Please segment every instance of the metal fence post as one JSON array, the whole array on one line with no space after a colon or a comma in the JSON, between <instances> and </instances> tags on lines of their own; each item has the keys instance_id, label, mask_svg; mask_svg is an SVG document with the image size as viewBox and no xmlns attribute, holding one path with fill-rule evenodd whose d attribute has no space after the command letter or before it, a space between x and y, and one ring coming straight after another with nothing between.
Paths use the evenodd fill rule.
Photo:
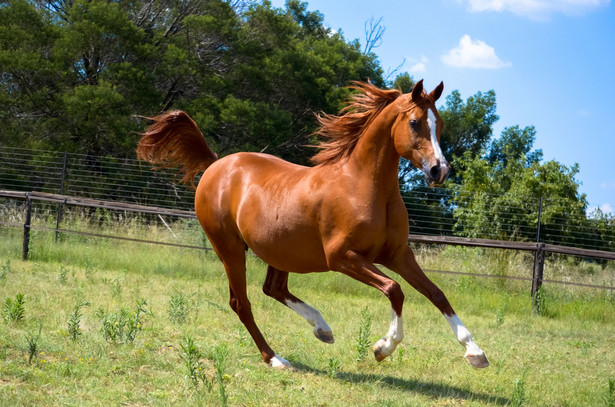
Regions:
<instances>
[{"instance_id":1,"label":"metal fence post","mask_svg":"<svg viewBox=\"0 0 615 407\"><path fill-rule=\"evenodd\" d=\"M540 241L541 221L542 211L543 203L543 199L541 195L539 202L539 206L537 224L537 228L536 243L539 243Z\"/></svg>"},{"instance_id":2,"label":"metal fence post","mask_svg":"<svg viewBox=\"0 0 615 407\"><path fill-rule=\"evenodd\" d=\"M67 157L67 152L64 152L61 178L60 189L60 195L63 195L64 191L64 187L66 175ZM59 236L59 228L61 220L63 204L59 203L58 205L56 222L55 239L56 244Z\"/></svg>"},{"instance_id":3,"label":"metal fence post","mask_svg":"<svg viewBox=\"0 0 615 407\"><path fill-rule=\"evenodd\" d=\"M29 193L27 193L26 204L26 211L24 227L24 232L22 252L22 260L27 260L28 258L30 239L31 219L32 205L32 201L30 197Z\"/></svg>"}]
</instances>

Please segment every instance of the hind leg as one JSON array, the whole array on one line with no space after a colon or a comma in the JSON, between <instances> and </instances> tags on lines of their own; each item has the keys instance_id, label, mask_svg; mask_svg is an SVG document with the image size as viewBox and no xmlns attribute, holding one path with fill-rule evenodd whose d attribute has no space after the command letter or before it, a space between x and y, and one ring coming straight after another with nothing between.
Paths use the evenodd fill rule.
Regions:
<instances>
[{"instance_id":1,"label":"hind leg","mask_svg":"<svg viewBox=\"0 0 615 407\"><path fill-rule=\"evenodd\" d=\"M270 367L283 368L291 368L290 363L283 358L275 354L266 341L254 320L250 302L247 296L246 273L244 243L237 237L231 239L227 236L225 240L215 239L210 239L219 257L223 263L226 271L229 284L230 298L230 306L237 315L248 331L256 345L261 353L264 362Z\"/></svg>"},{"instance_id":2,"label":"hind leg","mask_svg":"<svg viewBox=\"0 0 615 407\"><path fill-rule=\"evenodd\" d=\"M334 338L331 329L319 311L305 303L290 293L287 286L289 273L284 271L279 270L269 265L267 274L263 288L263 292L267 295L275 299L290 308L304 318L310 325L314 327L314 335L320 340L326 343L334 343Z\"/></svg>"}]
</instances>

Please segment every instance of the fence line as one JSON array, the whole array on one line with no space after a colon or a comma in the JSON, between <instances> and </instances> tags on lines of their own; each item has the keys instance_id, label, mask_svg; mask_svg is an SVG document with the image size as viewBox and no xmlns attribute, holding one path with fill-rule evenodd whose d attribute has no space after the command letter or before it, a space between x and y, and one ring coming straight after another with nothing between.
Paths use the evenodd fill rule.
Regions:
<instances>
[{"instance_id":1,"label":"fence line","mask_svg":"<svg viewBox=\"0 0 615 407\"><path fill-rule=\"evenodd\" d=\"M91 237L115 239L140 243L145 243L200 250L212 250L208 247L164 242L73 230L61 229L58 222L56 228L31 225L32 201L34 200L62 205L70 205L124 211L162 216L173 216L182 218L195 219L194 211L178 210L87 198L80 198L48 193L0 190L0 197L22 200L26 200L26 209L25 220L23 224L15 222L0 222L0 225L24 228L23 250L22 254L23 260L27 259L30 246L30 233L31 229L50 231ZM615 253L602 251L548 244L537 242L508 241L450 236L430 236L411 234L407 237L409 242L425 244L456 245L477 247L536 252L533 277L501 276L485 274L435 270L424 270L430 272L454 275L465 275L474 277L497 278L532 282L532 297L540 287L544 282L548 283L599 289L615 290L615 287L544 279L542 273L545 261L544 252L611 260L615 260Z\"/></svg>"},{"instance_id":2,"label":"fence line","mask_svg":"<svg viewBox=\"0 0 615 407\"><path fill-rule=\"evenodd\" d=\"M175 185L175 173L171 171L153 171L148 164L143 164L138 160L6 147L0 146L0 189L43 192L129 203L171 209L192 210L194 193L181 186ZM409 215L412 233L423 235L459 235L502 240L535 240L539 214L539 199L532 198L511 202L498 202L499 194L461 194L452 189L431 189L418 187L401 193ZM606 220L566 218L568 213L564 212L550 213L547 221L542 223L539 239L542 243L611 251L615 251L615 219ZM558 198L544 199L544 213L548 213L553 204L558 205ZM486 208L495 205L496 209L489 214L473 206L478 199ZM469 214L485 227L464 224L469 218L462 213Z\"/></svg>"}]
</instances>

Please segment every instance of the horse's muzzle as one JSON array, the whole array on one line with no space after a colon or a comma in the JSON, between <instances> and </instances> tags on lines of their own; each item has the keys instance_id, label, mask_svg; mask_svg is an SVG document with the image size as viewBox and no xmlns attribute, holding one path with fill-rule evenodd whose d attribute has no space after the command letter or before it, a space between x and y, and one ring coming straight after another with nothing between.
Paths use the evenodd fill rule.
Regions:
<instances>
[{"instance_id":1,"label":"horse's muzzle","mask_svg":"<svg viewBox=\"0 0 615 407\"><path fill-rule=\"evenodd\" d=\"M437 161L439 162L428 170L429 171L424 171L425 175L426 181L430 187L437 187L441 185L445 182L448 177L449 173L449 165L446 161L442 162Z\"/></svg>"}]
</instances>

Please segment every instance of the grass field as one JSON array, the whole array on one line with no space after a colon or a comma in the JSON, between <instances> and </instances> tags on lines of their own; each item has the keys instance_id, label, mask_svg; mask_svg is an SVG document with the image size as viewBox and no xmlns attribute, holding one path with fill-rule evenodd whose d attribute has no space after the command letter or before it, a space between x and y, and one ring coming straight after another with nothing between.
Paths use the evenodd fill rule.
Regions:
<instances>
[{"instance_id":1,"label":"grass field","mask_svg":"<svg viewBox=\"0 0 615 407\"><path fill-rule=\"evenodd\" d=\"M615 297L608 291L546 285L543 315L532 315L529 283L429 274L445 293L492 363L486 370L476 370L465 363L462 350L439 311L405 283L401 283L406 295L404 314L406 338L393 356L378 364L371 353L364 354L366 339L370 346L388 331L389 302L378 292L335 273L291 277L290 288L296 295L320 310L334 331L336 344L323 344L314 338L311 327L292 311L264 295L260 289L267 268L258 259L248 258L249 292L257 323L276 352L296 366L298 371L280 371L267 368L242 324L228 306L228 287L223 268L213 253L110 240L70 237L53 244L53 233L34 233L30 260L22 263L19 229L0 228L0 307L0 405L78 405L385 406L615 406ZM425 268L514 274L531 268L531 259L520 255L458 249L417 249L418 257ZM612 268L581 271L594 281L614 281ZM574 265L562 261L545 272L570 274Z\"/></svg>"}]
</instances>

